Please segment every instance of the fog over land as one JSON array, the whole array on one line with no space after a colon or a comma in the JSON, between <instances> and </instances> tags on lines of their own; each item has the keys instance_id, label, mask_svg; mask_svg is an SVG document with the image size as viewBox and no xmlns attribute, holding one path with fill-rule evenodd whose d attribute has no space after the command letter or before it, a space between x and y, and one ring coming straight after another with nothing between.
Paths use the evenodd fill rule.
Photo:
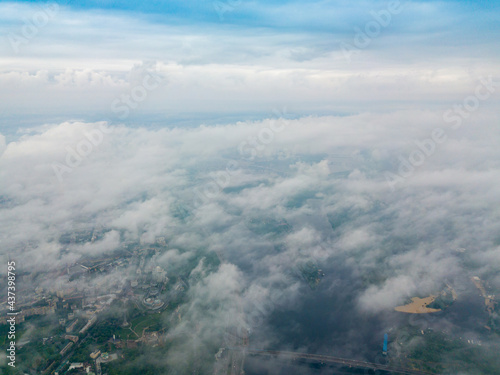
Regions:
<instances>
[{"instance_id":1,"label":"fog over land","mask_svg":"<svg viewBox=\"0 0 500 375\"><path fill-rule=\"evenodd\" d=\"M1 187L1 243L7 254L16 259L23 271L40 274L34 281L45 289L74 287L81 291L123 285L135 270L121 270L92 280L89 286L80 280L70 281L68 274L52 278L42 276L89 257L103 257L125 247L127 243L153 244L163 237L168 248L157 260L165 269L182 267L199 252L217 254L220 265L209 271L201 259L189 277L195 277L184 306L186 313L176 330L188 341L181 345L202 346L220 338L228 323L249 328L258 340L251 344L266 348L298 349L313 352L332 344L327 337L287 348L275 326L278 313L294 322L289 334L304 331L303 322L293 314L302 314L308 300L316 302L329 296L348 307L323 311L326 324L334 318L343 324L342 337L335 340L336 349L358 357L379 332L372 332L372 318L382 330L392 323L383 318L408 297L433 294L449 282L459 285L473 273L499 287L498 189L495 183L500 177L495 113L483 111L472 134L470 124L454 134L435 112L402 111L390 114L368 114L340 117L273 118L258 122L243 122L227 125L154 130L101 123L66 122L33 128L8 145L0 159ZM451 134L419 167L394 185L387 172L397 175L400 159L418 148L412 140L423 141L438 126ZM296 270L299 263L312 261L326 273L318 288L312 290ZM98 229L103 233L97 241L65 245L59 240L65 233ZM270 229L258 230L259 224L267 221L286 222L288 230L277 235ZM416 120L424 121L411 137L400 126ZM91 146L87 155L80 153L83 143ZM166 361L180 360L175 349ZM272 129L268 138L257 138L265 132L261 129ZM257 137L255 146L245 143L250 136ZM456 250L466 248L467 268L464 264L464 254Z\"/></svg>"}]
</instances>

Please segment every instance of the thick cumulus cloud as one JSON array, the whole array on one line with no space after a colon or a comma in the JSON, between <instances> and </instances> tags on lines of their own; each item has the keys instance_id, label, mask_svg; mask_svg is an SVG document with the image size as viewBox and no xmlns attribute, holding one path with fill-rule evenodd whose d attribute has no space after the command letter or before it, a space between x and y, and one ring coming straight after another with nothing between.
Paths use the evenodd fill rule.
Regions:
<instances>
[{"instance_id":1,"label":"thick cumulus cloud","mask_svg":"<svg viewBox=\"0 0 500 375\"><path fill-rule=\"evenodd\" d=\"M314 117L283 121L283 130L272 135L271 139L252 148L247 140L264 133L276 120L223 126L151 131L139 128L110 127L104 123L67 123L43 126L7 145L2 157L3 242L14 249L20 243L49 241L60 232L87 221L124 231L128 237L151 243L158 235L171 235L184 225L170 212L172 205L180 201L191 207L201 193L203 205L193 209L191 221L209 229L225 228L225 233L206 233L221 242L230 230L241 234L249 229L234 220L235 215L251 217L270 210L299 225L289 237L289 242L310 248L314 241L324 240L325 234L302 223L306 215L314 213L313 201L321 201L321 211L332 217L341 212L354 227L334 233L338 252L373 251L376 246L388 240L387 233L398 232L400 236L410 231L431 233L444 239L446 233L434 225L453 219L453 227L447 231L473 234L478 230L484 235L488 227L476 228L467 224L467 220L479 220L473 213L488 211L491 201L472 199L477 194L494 200L494 184L487 183L497 176L496 158L484 159L486 155L494 155L494 142L488 142L494 134L491 124L496 116L487 114L480 118L484 123L475 129L474 139L467 138L469 129L465 129L437 149L414 174L397 183L394 194L385 178L386 171L396 173L400 155L408 154L416 147L411 143L426 136L434 127L441 126L438 115L413 112L402 112L389 115L363 115L340 118L330 117ZM335 155L340 153L349 157L352 169L346 178L336 178L328 166L337 162ZM87 250L93 252L111 248L117 237L111 233L104 239ZM419 122L428 121L410 135L401 128L401 123ZM363 213L373 212L386 217L387 223L368 219ZM213 193L203 188L213 181L226 185ZM286 160L277 159L283 149L291 151ZM262 160L279 160L279 164L262 166ZM450 217L451 208L456 213L469 211L468 215ZM94 145L89 140L93 134L101 134L95 139L103 141ZM422 257L433 249L416 249ZM493 226L494 218L486 216L482 220ZM223 171L228 175L227 180L217 180ZM253 149L257 152L252 161L247 159ZM228 162L237 167L227 173ZM473 242L464 238L464 246ZM478 131L489 138L477 136Z\"/></svg>"},{"instance_id":2,"label":"thick cumulus cloud","mask_svg":"<svg viewBox=\"0 0 500 375\"><path fill-rule=\"evenodd\" d=\"M3 255L16 256L25 271L54 272L86 257L110 254L133 241L148 246L163 236L168 247L156 261L167 269L175 264L182 268L196 260L201 248L205 255L215 251L222 265L211 272L202 258L192 269L193 281L181 310L183 322L169 332L170 338L183 337L167 361L180 366L188 359L179 355L186 350L202 351L214 348L208 342L222 339L221 332L228 326L248 328L261 347L283 347L283 334L272 329L276 311L288 311L293 333L300 334L300 309L316 293L349 305L352 315L348 317L335 308L331 314L353 329L343 333L351 340L361 340L361 333L354 331L354 317L366 319L391 310L411 296L436 293L448 283L460 284L467 275L477 275L500 287L496 272L498 261L498 181L500 174L498 149L497 114L486 110L476 114L460 130L451 130L438 112L401 111L389 114L365 114L342 117L306 117L292 120L278 119L213 126L152 130L99 123L68 122L36 127L6 145L0 160L0 237ZM415 141L426 139L436 127L447 129L448 139L410 173L399 177L395 185L386 178L388 172L397 175L400 164L418 147ZM98 290L107 284L117 291L127 279L126 271L98 278L88 285L79 285L60 275L43 283L44 288L55 289L66 283L82 290ZM311 290L302 274L305 266L312 264L326 272L317 292ZM96 230L101 235L91 242L66 245L60 239L68 233ZM306 339L301 349L321 352L321 338L315 343ZM336 343L348 355L360 355L355 349ZM289 341L288 349L299 348Z\"/></svg>"}]
</instances>

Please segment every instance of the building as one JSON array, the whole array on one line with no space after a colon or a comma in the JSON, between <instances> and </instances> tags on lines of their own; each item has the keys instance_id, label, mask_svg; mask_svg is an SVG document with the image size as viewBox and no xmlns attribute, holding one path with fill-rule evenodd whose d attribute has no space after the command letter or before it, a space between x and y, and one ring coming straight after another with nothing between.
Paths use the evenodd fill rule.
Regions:
<instances>
[{"instance_id":1,"label":"building","mask_svg":"<svg viewBox=\"0 0 500 375\"><path fill-rule=\"evenodd\" d=\"M94 315L87 323L79 332L81 334L85 333L95 322L97 319L98 318Z\"/></svg>"},{"instance_id":2,"label":"building","mask_svg":"<svg viewBox=\"0 0 500 375\"><path fill-rule=\"evenodd\" d=\"M84 364L82 363L71 363L69 369L68 367L68 371L73 370L71 369L75 369L84 368Z\"/></svg>"},{"instance_id":3,"label":"building","mask_svg":"<svg viewBox=\"0 0 500 375\"><path fill-rule=\"evenodd\" d=\"M24 310L23 309L22 314L27 317L34 315L45 315L53 313L55 313L55 306L41 306L43 307L38 307Z\"/></svg>"},{"instance_id":4,"label":"building","mask_svg":"<svg viewBox=\"0 0 500 375\"><path fill-rule=\"evenodd\" d=\"M153 279L158 283L168 282L167 272L164 270L159 266L157 266L155 270L153 272Z\"/></svg>"},{"instance_id":5,"label":"building","mask_svg":"<svg viewBox=\"0 0 500 375\"><path fill-rule=\"evenodd\" d=\"M90 354L90 357L95 360L97 358L100 356L101 352L100 350L96 350L96 351Z\"/></svg>"},{"instance_id":6,"label":"building","mask_svg":"<svg viewBox=\"0 0 500 375\"><path fill-rule=\"evenodd\" d=\"M73 342L69 342L60 352L60 354L61 356L65 355L74 344Z\"/></svg>"},{"instance_id":7,"label":"building","mask_svg":"<svg viewBox=\"0 0 500 375\"><path fill-rule=\"evenodd\" d=\"M79 339L79 337L78 336L70 335L65 335L64 338L68 340L73 341L75 344Z\"/></svg>"},{"instance_id":8,"label":"building","mask_svg":"<svg viewBox=\"0 0 500 375\"><path fill-rule=\"evenodd\" d=\"M74 331L75 327L79 320L80 319L76 319L76 320L66 327L66 333L70 333Z\"/></svg>"}]
</instances>

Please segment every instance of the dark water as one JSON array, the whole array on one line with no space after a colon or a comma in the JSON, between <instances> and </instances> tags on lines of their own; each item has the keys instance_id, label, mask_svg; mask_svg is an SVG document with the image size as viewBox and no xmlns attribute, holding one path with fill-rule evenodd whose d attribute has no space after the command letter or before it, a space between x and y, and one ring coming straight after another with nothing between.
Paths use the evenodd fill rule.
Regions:
<instances>
[{"instance_id":1,"label":"dark water","mask_svg":"<svg viewBox=\"0 0 500 375\"><path fill-rule=\"evenodd\" d=\"M249 347L255 349L266 349L303 352L314 354L321 354L350 359L358 359L379 363L384 359L381 355L384 333L389 332L389 342L397 335L398 327L412 326L421 329L429 328L442 331L453 337L480 338L481 329L487 321L488 316L484 308L484 300L468 277L460 280L461 286L458 300L443 312L434 314L403 314L393 311L387 311L381 314L369 315L359 312L356 299L362 287L359 281L352 277L348 269L340 270L334 267L325 271L326 275L316 290L311 290L305 282L297 305L278 308L270 315L268 323L252 331ZM349 369L317 364L291 362L283 359L258 356L248 356L245 365L245 370L248 375L267 374L309 374L326 373L331 374L356 373ZM369 374L367 369L357 373Z\"/></svg>"},{"instance_id":2,"label":"dark water","mask_svg":"<svg viewBox=\"0 0 500 375\"><path fill-rule=\"evenodd\" d=\"M377 361L382 351L383 337L386 327L385 320L375 315L368 315L358 312L356 299L361 288L360 281L353 279L348 268L341 270L333 268L325 270L325 276L317 288L312 290L304 281L299 300L295 306L278 307L271 314L266 324L252 331L249 347L255 349L267 349L287 351L293 351L334 356L344 358ZM321 373L326 370L330 375L335 367L314 365L306 363L289 365L285 362L274 361L260 357L248 357L246 363L245 370L247 374L258 374L273 373L282 367L287 374L300 373Z\"/></svg>"}]
</instances>

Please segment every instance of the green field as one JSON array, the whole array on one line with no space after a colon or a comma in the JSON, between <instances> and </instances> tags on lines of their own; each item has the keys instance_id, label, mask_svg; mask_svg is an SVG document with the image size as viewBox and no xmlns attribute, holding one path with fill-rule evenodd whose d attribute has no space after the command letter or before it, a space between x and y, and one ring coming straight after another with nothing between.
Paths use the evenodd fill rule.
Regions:
<instances>
[{"instance_id":1,"label":"green field","mask_svg":"<svg viewBox=\"0 0 500 375\"><path fill-rule=\"evenodd\" d=\"M134 319L130 323L130 327L120 327L122 328L115 333L123 340L129 339L133 340L138 338L142 336L143 329L150 326L150 330L155 330L160 323L161 326L163 314L155 313L141 316ZM138 336L133 333L132 330L136 332Z\"/></svg>"}]
</instances>

